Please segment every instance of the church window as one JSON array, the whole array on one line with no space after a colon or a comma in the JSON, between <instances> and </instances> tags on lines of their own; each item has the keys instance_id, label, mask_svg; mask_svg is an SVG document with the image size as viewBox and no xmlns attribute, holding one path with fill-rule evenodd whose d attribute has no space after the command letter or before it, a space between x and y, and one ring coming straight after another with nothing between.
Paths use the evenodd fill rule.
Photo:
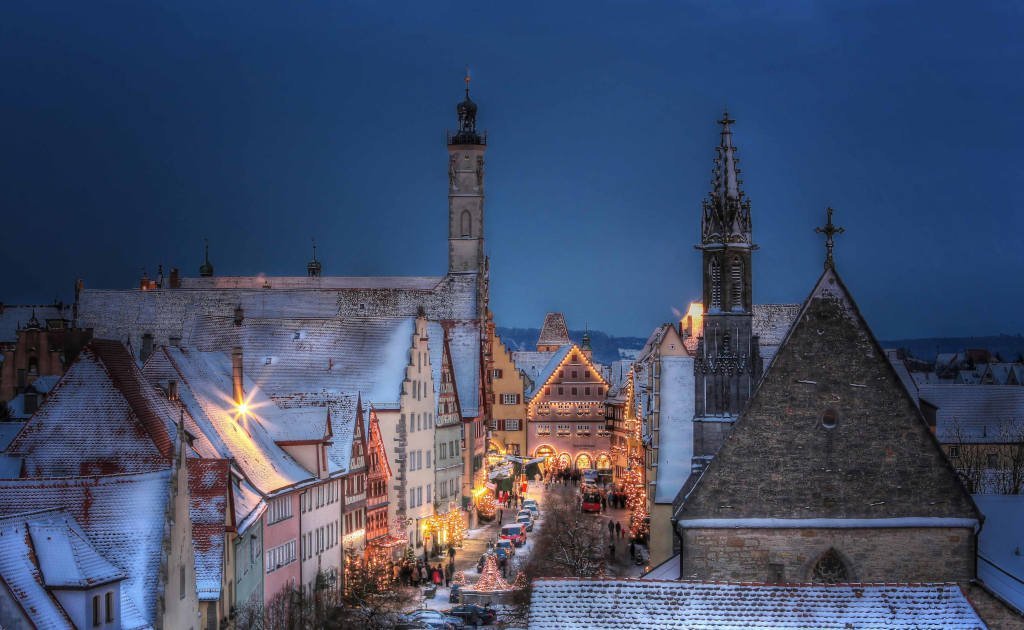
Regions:
<instances>
[{"instance_id":1,"label":"church window","mask_svg":"<svg viewBox=\"0 0 1024 630\"><path fill-rule=\"evenodd\" d=\"M712 310L721 309L721 267L718 259L712 259L709 270L711 282L711 293L710 297Z\"/></svg>"},{"instance_id":2,"label":"church window","mask_svg":"<svg viewBox=\"0 0 1024 630\"><path fill-rule=\"evenodd\" d=\"M849 581L849 576L847 568L845 564L835 549L831 548L819 558L814 567L812 573L812 580L816 582L821 582L834 584Z\"/></svg>"},{"instance_id":3,"label":"church window","mask_svg":"<svg viewBox=\"0 0 1024 630\"><path fill-rule=\"evenodd\" d=\"M472 220L470 212L467 210L463 210L461 217L461 237L470 237L472 232Z\"/></svg>"},{"instance_id":4,"label":"church window","mask_svg":"<svg viewBox=\"0 0 1024 630\"><path fill-rule=\"evenodd\" d=\"M743 263L739 256L734 256L730 266L731 283L730 288L730 308L735 311L744 309L743 300Z\"/></svg>"},{"instance_id":5,"label":"church window","mask_svg":"<svg viewBox=\"0 0 1024 630\"><path fill-rule=\"evenodd\" d=\"M821 423L824 428L829 430L834 429L837 425L838 415L835 409L830 407L824 411L821 417Z\"/></svg>"}]
</instances>

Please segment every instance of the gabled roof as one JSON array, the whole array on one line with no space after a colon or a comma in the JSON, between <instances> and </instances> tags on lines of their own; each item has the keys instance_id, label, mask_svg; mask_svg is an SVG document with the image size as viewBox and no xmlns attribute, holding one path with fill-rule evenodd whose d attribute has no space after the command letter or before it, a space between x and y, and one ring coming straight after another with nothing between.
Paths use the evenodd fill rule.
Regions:
<instances>
[{"instance_id":1,"label":"gabled roof","mask_svg":"<svg viewBox=\"0 0 1024 630\"><path fill-rule=\"evenodd\" d=\"M535 383L538 381L541 372L548 363L554 353L550 351L541 352L535 351L513 351L511 355L516 368L522 372L531 382Z\"/></svg>"},{"instance_id":2,"label":"gabled roof","mask_svg":"<svg viewBox=\"0 0 1024 630\"><path fill-rule=\"evenodd\" d=\"M908 392L903 386L835 270L827 269L818 281L735 427L677 514L680 520L779 519L863 519L920 518L977 519L977 511ZM764 462L771 462L772 475L765 475Z\"/></svg>"},{"instance_id":3,"label":"gabled roof","mask_svg":"<svg viewBox=\"0 0 1024 630\"><path fill-rule=\"evenodd\" d=\"M453 322L448 325L448 343L459 401L460 410L464 418L472 418L481 414L481 348L480 330L475 324L468 322Z\"/></svg>"},{"instance_id":4,"label":"gabled roof","mask_svg":"<svg viewBox=\"0 0 1024 630\"><path fill-rule=\"evenodd\" d=\"M7 453L24 457L28 476L72 476L101 473L145 472L170 467L173 453L177 413L160 393L148 383L124 346L115 341L95 339L84 349L57 386L10 445Z\"/></svg>"},{"instance_id":5,"label":"gabled roof","mask_svg":"<svg viewBox=\"0 0 1024 630\"><path fill-rule=\"evenodd\" d=\"M752 628L785 628L795 630L867 629L904 630L929 628L936 630L975 630L986 627L956 584L846 584L826 585L796 584L776 585L618 579L582 579L542 578L534 581L528 624L532 630L580 628L604 629L619 628L634 630L695 629L748 630Z\"/></svg>"},{"instance_id":6,"label":"gabled roof","mask_svg":"<svg viewBox=\"0 0 1024 630\"><path fill-rule=\"evenodd\" d=\"M571 344L565 320L563 314L559 312L551 312L546 314L539 336L537 344L539 346L549 345L556 346Z\"/></svg>"},{"instance_id":7,"label":"gabled roof","mask_svg":"<svg viewBox=\"0 0 1024 630\"><path fill-rule=\"evenodd\" d=\"M358 318L342 320L331 318L266 318L246 317L239 326L229 317L206 317L198 319L192 337L196 348L203 351L228 352L235 346L242 346L245 373L269 395L276 398L314 394L362 394L363 400L376 406L398 406L414 331L414 318L400 317Z\"/></svg>"},{"instance_id":8,"label":"gabled roof","mask_svg":"<svg viewBox=\"0 0 1024 630\"><path fill-rule=\"evenodd\" d=\"M533 398L540 389L545 385L572 350L574 346L570 344L562 346L549 357L543 368L541 368L537 374L537 378L533 380L532 388L527 393L527 399Z\"/></svg>"},{"instance_id":9,"label":"gabled roof","mask_svg":"<svg viewBox=\"0 0 1024 630\"><path fill-rule=\"evenodd\" d=\"M311 480L315 477L274 442L266 426L284 424L290 420L287 412L280 409L246 375L244 385L250 412L238 417L231 399L232 385L231 357L221 353L192 351L171 347L162 347L146 362L145 373L166 373L169 365L180 377L179 399L185 411L222 459L232 459L248 480L262 493L268 495Z\"/></svg>"},{"instance_id":10,"label":"gabled roof","mask_svg":"<svg viewBox=\"0 0 1024 630\"><path fill-rule=\"evenodd\" d=\"M197 593L200 601L215 601L220 599L225 550L225 527L227 519L230 463L224 459L203 459L191 458L186 461L190 496L189 510L192 529Z\"/></svg>"},{"instance_id":11,"label":"gabled roof","mask_svg":"<svg viewBox=\"0 0 1024 630\"><path fill-rule=\"evenodd\" d=\"M0 515L8 515L37 510L62 509L75 519L91 546L100 557L127 576L121 587L121 605L122 627L127 629L149 627L156 615L156 597L159 586L167 508L171 493L170 481L172 470L149 473L76 478L0 480ZM108 569L96 567L86 571L110 572Z\"/></svg>"},{"instance_id":12,"label":"gabled roof","mask_svg":"<svg viewBox=\"0 0 1024 630\"><path fill-rule=\"evenodd\" d=\"M948 384L944 385L920 385L919 398L936 407L936 435L940 442L955 442L961 439L968 442L981 443L1009 442L1019 440L1020 427L1024 425L1024 386ZM1014 424L1017 428L1017 435L1013 434Z\"/></svg>"}]
</instances>

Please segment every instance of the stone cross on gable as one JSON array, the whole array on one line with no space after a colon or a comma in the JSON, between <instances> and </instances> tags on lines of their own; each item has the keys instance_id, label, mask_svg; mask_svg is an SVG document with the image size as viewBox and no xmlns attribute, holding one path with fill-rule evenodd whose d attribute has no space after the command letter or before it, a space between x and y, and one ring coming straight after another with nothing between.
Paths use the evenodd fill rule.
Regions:
<instances>
[{"instance_id":1,"label":"stone cross on gable","mask_svg":"<svg viewBox=\"0 0 1024 630\"><path fill-rule=\"evenodd\" d=\"M834 236L845 232L845 228L835 226L832 221L832 217L834 209L828 206L827 211L827 224L823 227L816 227L815 230L816 233L824 234L826 238L826 247L827 253L824 265L825 269L835 269L833 253L834 243Z\"/></svg>"}]
</instances>

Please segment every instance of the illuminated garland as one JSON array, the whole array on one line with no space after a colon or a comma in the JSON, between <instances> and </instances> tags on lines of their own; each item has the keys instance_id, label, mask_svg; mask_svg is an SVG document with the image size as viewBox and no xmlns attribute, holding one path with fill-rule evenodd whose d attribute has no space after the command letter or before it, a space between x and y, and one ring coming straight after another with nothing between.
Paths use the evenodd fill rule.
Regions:
<instances>
[{"instance_id":1,"label":"illuminated garland","mask_svg":"<svg viewBox=\"0 0 1024 630\"><path fill-rule=\"evenodd\" d=\"M464 516L461 509L450 504L448 513L432 515L425 520L422 527L425 535L437 534L440 544L457 547L461 545L465 537L466 529Z\"/></svg>"}]
</instances>

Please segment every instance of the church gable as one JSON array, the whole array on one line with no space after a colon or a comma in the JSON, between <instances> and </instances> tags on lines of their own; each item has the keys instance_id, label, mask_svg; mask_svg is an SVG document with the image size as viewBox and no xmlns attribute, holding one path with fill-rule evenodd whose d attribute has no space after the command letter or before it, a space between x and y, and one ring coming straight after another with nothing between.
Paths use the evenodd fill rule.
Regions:
<instances>
[{"instance_id":1,"label":"church gable","mask_svg":"<svg viewBox=\"0 0 1024 630\"><path fill-rule=\"evenodd\" d=\"M885 356L834 269L827 269L822 275L731 435L679 512L680 519L862 519L927 517L978 518L977 511Z\"/></svg>"}]
</instances>

